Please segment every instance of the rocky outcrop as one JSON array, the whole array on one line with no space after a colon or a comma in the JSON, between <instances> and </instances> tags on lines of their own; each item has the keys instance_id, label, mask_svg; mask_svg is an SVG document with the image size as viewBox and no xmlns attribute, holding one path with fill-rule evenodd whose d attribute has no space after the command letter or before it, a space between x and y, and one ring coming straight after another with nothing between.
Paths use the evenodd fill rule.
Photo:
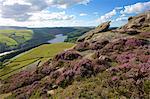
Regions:
<instances>
[{"instance_id":1,"label":"rocky outcrop","mask_svg":"<svg viewBox=\"0 0 150 99\"><path fill-rule=\"evenodd\" d=\"M128 23L120 28L119 28L113 31L116 32L125 33L133 35L135 34L139 34L138 33L146 31L146 33L148 28L149 30L150 26L150 11L143 13L137 16L131 17L128 18Z\"/></svg>"},{"instance_id":2,"label":"rocky outcrop","mask_svg":"<svg viewBox=\"0 0 150 99\"><path fill-rule=\"evenodd\" d=\"M83 51L91 49L90 48L90 43L88 42L81 42L75 46L74 49L78 51Z\"/></svg>"},{"instance_id":3,"label":"rocky outcrop","mask_svg":"<svg viewBox=\"0 0 150 99\"><path fill-rule=\"evenodd\" d=\"M89 40L88 39L92 38L93 35L98 33L107 31L109 29L110 23L112 21L107 22L103 23L95 28L95 29L88 32L84 35L80 37L80 38L76 41L81 42L85 40Z\"/></svg>"},{"instance_id":4,"label":"rocky outcrop","mask_svg":"<svg viewBox=\"0 0 150 99\"><path fill-rule=\"evenodd\" d=\"M76 59L81 58L81 56L78 52L70 50L69 50L67 51L66 51L55 56L54 59L54 60L58 61L59 60L72 60Z\"/></svg>"},{"instance_id":5,"label":"rocky outcrop","mask_svg":"<svg viewBox=\"0 0 150 99\"><path fill-rule=\"evenodd\" d=\"M103 23L95 28L94 33L104 32L108 30L110 25L110 22L112 21L108 21L108 22Z\"/></svg>"},{"instance_id":6,"label":"rocky outcrop","mask_svg":"<svg viewBox=\"0 0 150 99\"><path fill-rule=\"evenodd\" d=\"M146 38L150 38L150 32L141 32L139 35L142 37Z\"/></svg>"},{"instance_id":7,"label":"rocky outcrop","mask_svg":"<svg viewBox=\"0 0 150 99\"><path fill-rule=\"evenodd\" d=\"M86 42L81 42L77 44L74 48L76 50L80 52L82 52L88 50L98 50L102 48L110 42L107 40L99 40L97 41L88 42L84 41Z\"/></svg>"}]
</instances>

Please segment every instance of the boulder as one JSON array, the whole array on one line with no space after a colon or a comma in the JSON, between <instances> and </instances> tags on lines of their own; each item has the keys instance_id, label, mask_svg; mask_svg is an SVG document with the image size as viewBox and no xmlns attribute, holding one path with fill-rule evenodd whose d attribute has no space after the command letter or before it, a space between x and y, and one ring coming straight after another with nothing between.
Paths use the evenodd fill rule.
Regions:
<instances>
[{"instance_id":1,"label":"boulder","mask_svg":"<svg viewBox=\"0 0 150 99\"><path fill-rule=\"evenodd\" d=\"M84 42L82 41L87 40L93 37L93 35L98 33L107 31L109 29L110 23L112 21L107 21L109 22L102 23L102 24L98 26L94 29L86 33L84 33L86 34L82 36L76 41L80 42Z\"/></svg>"},{"instance_id":2,"label":"boulder","mask_svg":"<svg viewBox=\"0 0 150 99\"><path fill-rule=\"evenodd\" d=\"M64 52L56 55L53 60L57 60L55 61L62 60L72 60L77 59L82 57L78 52L71 50L67 50L69 51L64 51Z\"/></svg>"},{"instance_id":3,"label":"boulder","mask_svg":"<svg viewBox=\"0 0 150 99\"><path fill-rule=\"evenodd\" d=\"M48 93L46 94L50 95L50 96L55 94L54 90L51 90L46 92Z\"/></svg>"},{"instance_id":4,"label":"boulder","mask_svg":"<svg viewBox=\"0 0 150 99\"><path fill-rule=\"evenodd\" d=\"M90 49L94 50L98 50L103 48L103 47L109 43L109 41L107 40L99 40L101 41L97 41L90 44Z\"/></svg>"},{"instance_id":5,"label":"boulder","mask_svg":"<svg viewBox=\"0 0 150 99\"><path fill-rule=\"evenodd\" d=\"M146 38L150 38L150 32L142 32L141 31L140 36Z\"/></svg>"},{"instance_id":6,"label":"boulder","mask_svg":"<svg viewBox=\"0 0 150 99\"><path fill-rule=\"evenodd\" d=\"M75 46L74 49L81 52L82 51L89 50L89 44L90 46L89 42L81 42Z\"/></svg>"},{"instance_id":7,"label":"boulder","mask_svg":"<svg viewBox=\"0 0 150 99\"><path fill-rule=\"evenodd\" d=\"M112 21L108 21L108 22L103 23L100 25L95 29L95 33L98 32L96 33L100 32L104 32L108 30L110 25L110 22Z\"/></svg>"},{"instance_id":8,"label":"boulder","mask_svg":"<svg viewBox=\"0 0 150 99\"><path fill-rule=\"evenodd\" d=\"M145 28L150 28L150 23L149 25L150 21L150 11L148 11L146 12L133 17L129 17L128 19L128 23L123 26L122 27L115 30L113 31L115 32L126 33L132 35L137 34L141 32L145 32L146 31L142 29Z\"/></svg>"}]
</instances>

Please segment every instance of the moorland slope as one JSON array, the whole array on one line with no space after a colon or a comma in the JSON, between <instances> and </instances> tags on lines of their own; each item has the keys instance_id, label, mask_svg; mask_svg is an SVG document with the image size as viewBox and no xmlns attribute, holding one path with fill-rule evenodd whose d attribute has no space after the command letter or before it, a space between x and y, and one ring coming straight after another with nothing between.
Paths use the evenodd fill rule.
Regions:
<instances>
[{"instance_id":1,"label":"moorland slope","mask_svg":"<svg viewBox=\"0 0 150 99\"><path fill-rule=\"evenodd\" d=\"M109 30L109 26L110 22L103 23L94 29L86 33L78 39L77 45L73 48L60 53L53 57L53 59L46 62L41 66L35 70L31 71L23 71L11 76L7 79L3 80L0 92L2 94L11 93L8 98L25 99L34 99L41 98L46 99L50 98L59 99L66 99L64 98L73 99L92 99L90 98L99 99L115 99L113 98L126 99L130 98L133 99L148 99L150 94L150 40L150 23L150 12L146 12L144 13L130 18L128 23L122 27L114 30Z\"/></svg>"}]
</instances>

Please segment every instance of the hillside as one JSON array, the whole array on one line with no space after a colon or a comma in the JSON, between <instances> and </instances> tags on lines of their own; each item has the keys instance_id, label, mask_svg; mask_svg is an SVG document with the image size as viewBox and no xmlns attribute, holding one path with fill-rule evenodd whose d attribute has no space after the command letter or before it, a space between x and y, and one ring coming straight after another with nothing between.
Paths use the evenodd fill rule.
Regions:
<instances>
[{"instance_id":1,"label":"hillside","mask_svg":"<svg viewBox=\"0 0 150 99\"><path fill-rule=\"evenodd\" d=\"M91 29L90 27L63 27L45 28L34 28L16 27L4 27L4 29L1 29L0 32L0 55L1 53L0 59L0 63L3 64L3 62L7 61L15 56L27 51L35 47L39 46L43 44L48 43L48 41L55 38L57 34L62 34L68 37L69 39L74 39L74 37L70 37L70 34L75 34L77 39L80 35ZM2 68L5 66L1 65L0 64L0 68ZM68 41L65 42L71 42L70 40ZM8 53L6 56L5 53ZM11 29L13 30L8 30ZM24 29L26 30L21 30Z\"/></svg>"},{"instance_id":2,"label":"hillside","mask_svg":"<svg viewBox=\"0 0 150 99\"><path fill-rule=\"evenodd\" d=\"M19 45L24 43L32 38L33 34L34 33L30 30L0 30L0 52L4 52L3 51L12 49L18 46Z\"/></svg>"},{"instance_id":3,"label":"hillside","mask_svg":"<svg viewBox=\"0 0 150 99\"><path fill-rule=\"evenodd\" d=\"M58 53L73 46L75 44L69 43L57 43L55 44L45 44L38 47L34 48L33 49L19 55L15 57L9 61L3 64L4 65L5 65L3 69L0 69L0 79L5 79L10 76L24 69L29 69L33 70L38 66L39 66L45 62L50 59ZM44 51L41 50L45 49L44 50Z\"/></svg>"},{"instance_id":4,"label":"hillside","mask_svg":"<svg viewBox=\"0 0 150 99\"><path fill-rule=\"evenodd\" d=\"M45 99L51 98L58 99L95 99L114 99L114 97L117 99L149 99L150 91L150 36L150 16L150 11L144 13L128 19L129 21L127 24L119 28L111 30L109 28L111 22L106 22L98 26L94 29L86 33L77 40L77 44L72 48L64 51L56 55L51 59L47 61L39 67L33 70L28 70L22 71L13 75L8 78L1 81L1 88L0 93L3 95L7 95L8 99L12 98L21 99L36 99L40 98ZM48 49L56 50L55 46ZM27 59L28 55L24 55L23 58ZM38 56L42 51L40 50L36 55ZM33 57L35 56L29 53L29 56ZM51 55L51 53L47 53L47 55ZM42 50L46 51L44 48ZM21 60L22 58L17 58Z\"/></svg>"},{"instance_id":5,"label":"hillside","mask_svg":"<svg viewBox=\"0 0 150 99\"><path fill-rule=\"evenodd\" d=\"M65 39L65 42L70 42L75 43L79 37L86 33L87 32L93 29L94 28L89 27L85 28L86 27L79 27L75 29L78 29L72 32L68 33L67 34L67 39Z\"/></svg>"},{"instance_id":6,"label":"hillside","mask_svg":"<svg viewBox=\"0 0 150 99\"><path fill-rule=\"evenodd\" d=\"M17 27L2 27L0 28L4 28L0 30L0 53L3 52L11 50L26 49L35 47L44 43L47 43L47 41L52 39L56 37L54 36L60 34L66 35L70 37L70 33L74 32L74 33L78 32L78 34L82 33L87 31L91 29L92 28L86 27L62 27L46 28L33 28ZM80 35L76 35L78 36Z\"/></svg>"},{"instance_id":7,"label":"hillside","mask_svg":"<svg viewBox=\"0 0 150 99\"><path fill-rule=\"evenodd\" d=\"M0 30L0 52L3 52L11 50L22 49L33 47L46 42L46 41L54 38L55 36L51 34L45 33L45 34L33 32L32 30Z\"/></svg>"},{"instance_id":8,"label":"hillside","mask_svg":"<svg viewBox=\"0 0 150 99\"><path fill-rule=\"evenodd\" d=\"M26 30L27 28L28 27L24 27L12 26L0 26L0 30Z\"/></svg>"}]
</instances>

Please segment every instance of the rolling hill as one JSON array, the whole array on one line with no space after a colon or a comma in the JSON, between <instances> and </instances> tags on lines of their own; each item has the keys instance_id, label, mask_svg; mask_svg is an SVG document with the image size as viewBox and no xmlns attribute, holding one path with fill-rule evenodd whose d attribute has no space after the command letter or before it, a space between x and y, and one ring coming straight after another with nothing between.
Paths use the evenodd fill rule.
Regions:
<instances>
[{"instance_id":1,"label":"rolling hill","mask_svg":"<svg viewBox=\"0 0 150 99\"><path fill-rule=\"evenodd\" d=\"M34 33L30 30L0 30L0 52L2 52L6 50L10 50L15 48L24 43L32 38L33 34Z\"/></svg>"},{"instance_id":2,"label":"rolling hill","mask_svg":"<svg viewBox=\"0 0 150 99\"><path fill-rule=\"evenodd\" d=\"M70 37L70 34L76 33L77 35L78 36L79 36L85 32L91 29L92 28L86 27L62 27L46 28L34 28L18 27L13 26L11 27L0 27L0 53L3 52L11 50L21 49L25 49L32 48L47 42L47 41L52 39L56 37L54 36L58 34L68 35L69 38L73 38L74 37ZM70 40L67 41L70 42Z\"/></svg>"},{"instance_id":3,"label":"rolling hill","mask_svg":"<svg viewBox=\"0 0 150 99\"><path fill-rule=\"evenodd\" d=\"M22 49L27 48L33 47L41 44L46 42L46 41L54 38L55 36L51 34L46 33L44 34L40 33L36 33L31 30L19 30L15 29L17 30L0 30L0 52L2 52L10 50Z\"/></svg>"}]
</instances>

